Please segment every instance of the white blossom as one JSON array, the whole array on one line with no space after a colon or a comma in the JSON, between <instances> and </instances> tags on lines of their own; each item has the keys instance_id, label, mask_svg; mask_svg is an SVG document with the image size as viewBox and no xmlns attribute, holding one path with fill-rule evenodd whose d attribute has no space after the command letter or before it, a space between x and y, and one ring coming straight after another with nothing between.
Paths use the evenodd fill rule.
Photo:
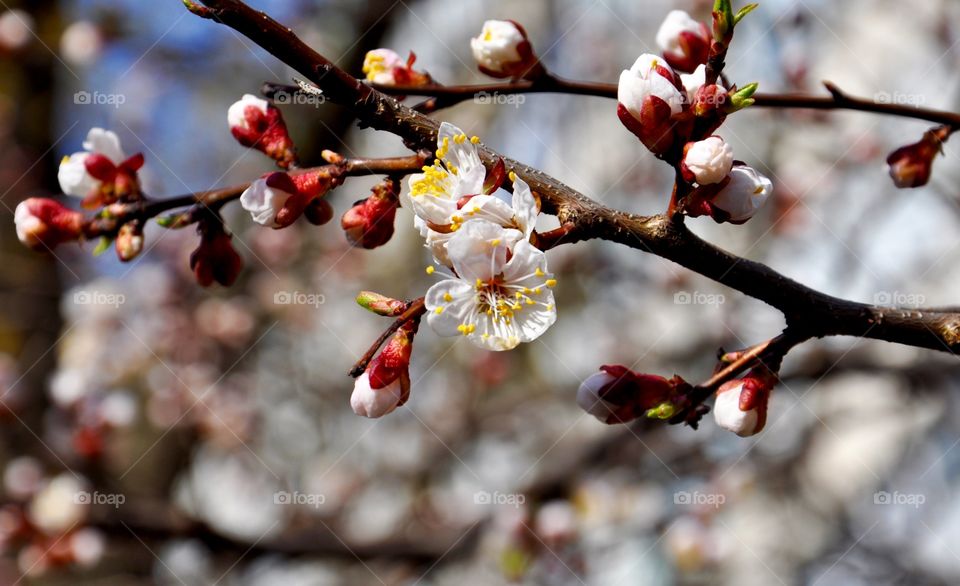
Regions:
<instances>
[{"instance_id":1,"label":"white blossom","mask_svg":"<svg viewBox=\"0 0 960 586\"><path fill-rule=\"evenodd\" d=\"M711 136L703 140L694 143L687 149L683 161L687 168L694 176L698 184L705 185L719 183L730 173L733 165L733 148L721 138L716 136Z\"/></svg>"},{"instance_id":2,"label":"white blossom","mask_svg":"<svg viewBox=\"0 0 960 586\"><path fill-rule=\"evenodd\" d=\"M655 55L649 54L644 54L639 57L631 68L622 72L619 80L618 91L618 100L635 118L640 119L644 102L648 96L658 97L669 105L672 114L677 114L682 110L683 96L672 81L663 76L657 70L658 66L673 75L673 71L665 60Z\"/></svg>"},{"instance_id":3,"label":"white blossom","mask_svg":"<svg viewBox=\"0 0 960 586\"><path fill-rule=\"evenodd\" d=\"M519 47L526 39L524 33L511 21L488 20L484 24L480 36L471 39L471 49L476 62L482 67L495 73L508 73L508 68L522 63L523 59Z\"/></svg>"},{"instance_id":4,"label":"white blossom","mask_svg":"<svg viewBox=\"0 0 960 586\"><path fill-rule=\"evenodd\" d=\"M729 174L730 182L711 201L712 205L729 214L731 222L743 222L750 219L763 205L772 192L773 185L769 179L748 166L735 166Z\"/></svg>"},{"instance_id":5,"label":"white blossom","mask_svg":"<svg viewBox=\"0 0 960 586\"><path fill-rule=\"evenodd\" d=\"M293 194L276 187L271 187L264 177L253 182L243 193L240 198L241 206L250 213L253 221L264 226L275 228L281 227L276 220L277 215L284 206L287 201Z\"/></svg>"},{"instance_id":6,"label":"white blossom","mask_svg":"<svg viewBox=\"0 0 960 586\"><path fill-rule=\"evenodd\" d=\"M681 53L680 36L682 33L689 32L699 35L702 31L700 23L692 18L687 12L680 10L672 10L666 17L658 30L656 37L656 41L660 49L666 53Z\"/></svg>"},{"instance_id":7,"label":"white blossom","mask_svg":"<svg viewBox=\"0 0 960 586\"><path fill-rule=\"evenodd\" d=\"M85 198L101 186L101 182L89 174L86 167L86 159L93 154L99 154L104 156L116 165L120 165L126 158L121 146L119 138L115 133L101 128L93 128L89 132L86 140L83 144L84 152L79 152L64 158L59 168L58 177L61 189L67 195Z\"/></svg>"},{"instance_id":8,"label":"white blossom","mask_svg":"<svg viewBox=\"0 0 960 586\"><path fill-rule=\"evenodd\" d=\"M557 319L552 289L557 283L547 271L545 254L523 239L523 233L483 220L470 220L448 242L447 249L455 274L432 286L426 295L427 323L441 336L463 335L473 343L485 349L499 351L512 349L521 343L530 342L544 333Z\"/></svg>"},{"instance_id":9,"label":"white blossom","mask_svg":"<svg viewBox=\"0 0 960 586\"><path fill-rule=\"evenodd\" d=\"M406 66L406 61L395 52L389 49L383 48L369 51L368 51L365 57L362 71L370 82L382 85L393 85L397 84L394 74L396 68L402 68Z\"/></svg>"}]
</instances>

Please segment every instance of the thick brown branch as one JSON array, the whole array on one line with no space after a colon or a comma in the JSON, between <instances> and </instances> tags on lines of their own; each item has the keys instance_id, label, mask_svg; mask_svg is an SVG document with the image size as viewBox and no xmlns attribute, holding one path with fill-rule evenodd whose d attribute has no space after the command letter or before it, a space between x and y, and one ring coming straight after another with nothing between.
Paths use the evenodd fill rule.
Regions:
<instances>
[{"instance_id":1,"label":"thick brown branch","mask_svg":"<svg viewBox=\"0 0 960 586\"><path fill-rule=\"evenodd\" d=\"M954 352L960 349L960 315L953 313L929 313L877 307L836 298L806 287L761 264L734 256L703 241L690 232L680 220L661 215L648 217L631 215L604 207L542 172L515 161L504 158L507 167L525 179L541 197L544 211L558 216L562 225L572 222L576 227L564 239L565 243L600 237L664 257L714 280L767 303L783 312L790 327L807 336L850 335ZM412 149L429 149L434 146L439 123L403 105L354 78L308 47L289 29L237 0L203 0L213 18L237 30L315 83L328 98L349 108L364 125L391 132L403 138ZM904 115L901 107L888 104L866 104L841 97L835 92L831 99L838 107ZM499 154L481 145L481 156L489 166L500 158ZM947 124L958 124L957 116L942 114L937 121ZM821 99L805 98L816 105Z\"/></svg>"}]
</instances>

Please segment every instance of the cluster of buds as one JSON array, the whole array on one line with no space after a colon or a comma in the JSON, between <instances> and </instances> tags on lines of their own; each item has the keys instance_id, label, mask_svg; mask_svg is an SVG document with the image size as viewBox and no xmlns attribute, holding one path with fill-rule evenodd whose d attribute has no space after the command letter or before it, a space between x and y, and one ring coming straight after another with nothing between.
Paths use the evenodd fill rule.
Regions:
<instances>
[{"instance_id":1,"label":"cluster of buds","mask_svg":"<svg viewBox=\"0 0 960 586\"><path fill-rule=\"evenodd\" d=\"M350 243L354 246L369 249L374 249L387 243L393 237L396 211L399 206L400 183L392 178L388 178L373 187L371 196L357 202L342 216L341 225Z\"/></svg>"},{"instance_id":2,"label":"cluster of buds","mask_svg":"<svg viewBox=\"0 0 960 586\"><path fill-rule=\"evenodd\" d=\"M17 235L22 244L36 250L50 250L61 243L77 240L83 236L84 220L83 214L68 208L54 200L46 198L30 198L21 202L16 208L14 215Z\"/></svg>"},{"instance_id":3,"label":"cluster of buds","mask_svg":"<svg viewBox=\"0 0 960 586\"><path fill-rule=\"evenodd\" d=\"M243 265L243 261L232 245L232 237L228 232L219 214L212 212L198 222L198 232L201 238L199 246L190 255L189 263L197 281L202 287L209 287L215 282L227 287L232 286L238 277Z\"/></svg>"},{"instance_id":4,"label":"cluster of buds","mask_svg":"<svg viewBox=\"0 0 960 586\"><path fill-rule=\"evenodd\" d=\"M524 28L514 21L489 20L485 22L479 36L471 39L471 47L474 58L481 72L495 78L506 78L534 80L543 76L546 72L535 53Z\"/></svg>"},{"instance_id":5,"label":"cluster of buds","mask_svg":"<svg viewBox=\"0 0 960 586\"><path fill-rule=\"evenodd\" d=\"M390 49L381 48L367 52L364 61L362 70L367 80L372 83L387 86L423 86L432 83L430 75L424 72L420 72L412 69L417 56L411 51L407 60L403 60L401 56Z\"/></svg>"},{"instance_id":6,"label":"cluster of buds","mask_svg":"<svg viewBox=\"0 0 960 586\"><path fill-rule=\"evenodd\" d=\"M708 215L718 223L726 222L734 224L742 224L754 216L764 204L772 192L773 186L769 179L754 169L743 164L734 164L729 173L721 181L697 187L685 200L683 210L688 216L695 217Z\"/></svg>"},{"instance_id":7,"label":"cluster of buds","mask_svg":"<svg viewBox=\"0 0 960 586\"><path fill-rule=\"evenodd\" d=\"M228 121L231 133L242 146L258 150L275 160L280 168L289 168L297 163L296 151L280 110L268 101L248 94L228 108Z\"/></svg>"},{"instance_id":8,"label":"cluster of buds","mask_svg":"<svg viewBox=\"0 0 960 586\"><path fill-rule=\"evenodd\" d=\"M577 392L577 403L585 411L606 424L619 424L629 422L643 416L659 419L668 419L674 416L679 405L683 403L683 396L689 385L679 377L668 379L654 375L637 373L623 366L617 365L605 365L595 374L582 383Z\"/></svg>"},{"instance_id":9,"label":"cluster of buds","mask_svg":"<svg viewBox=\"0 0 960 586\"><path fill-rule=\"evenodd\" d=\"M59 168L58 178L62 192L70 196L82 198L83 208L94 209L119 201L134 201L140 197L138 173L144 163L143 154L137 154L127 158L123 151L118 137L115 133L99 128L93 128L89 132L86 140L83 144L84 150L64 158Z\"/></svg>"},{"instance_id":10,"label":"cluster of buds","mask_svg":"<svg viewBox=\"0 0 960 586\"><path fill-rule=\"evenodd\" d=\"M765 427L769 397L776 382L776 376L764 367L752 370L745 378L732 380L724 384L717 390L713 413L717 425L742 437L748 437L759 433Z\"/></svg>"},{"instance_id":11,"label":"cluster of buds","mask_svg":"<svg viewBox=\"0 0 960 586\"><path fill-rule=\"evenodd\" d=\"M304 173L273 172L265 175L251 184L240 197L241 206L250 213L252 218L256 223L276 229L284 228L294 223L300 216L305 215L310 222L316 224L326 223L332 216L332 211L327 202L321 201L324 195L339 184L340 178L338 174L328 169Z\"/></svg>"},{"instance_id":12,"label":"cluster of buds","mask_svg":"<svg viewBox=\"0 0 960 586\"><path fill-rule=\"evenodd\" d=\"M942 146L952 132L948 126L940 126L927 131L919 142L899 148L889 155L887 162L890 176L898 188L916 188L927 184L931 176L933 163L937 155L942 152Z\"/></svg>"},{"instance_id":13,"label":"cluster of buds","mask_svg":"<svg viewBox=\"0 0 960 586\"><path fill-rule=\"evenodd\" d=\"M356 379L350 401L351 407L357 415L370 418L378 418L390 413L409 399L410 385L409 368L414 338L419 326L419 319L413 319L402 324L393 335L376 357L371 360L364 372Z\"/></svg>"}]
</instances>

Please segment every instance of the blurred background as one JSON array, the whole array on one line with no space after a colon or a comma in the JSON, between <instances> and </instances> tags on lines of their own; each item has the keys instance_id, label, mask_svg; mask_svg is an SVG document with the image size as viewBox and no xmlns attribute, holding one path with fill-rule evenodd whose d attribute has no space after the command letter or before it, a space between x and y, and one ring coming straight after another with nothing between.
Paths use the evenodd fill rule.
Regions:
<instances>
[{"instance_id":1,"label":"blurred background","mask_svg":"<svg viewBox=\"0 0 960 586\"><path fill-rule=\"evenodd\" d=\"M558 278L559 321L545 336L508 354L492 354L423 329L415 345L411 402L379 421L353 415L346 371L387 324L352 302L358 290L371 289L399 298L419 297L432 281L422 270L429 258L406 210L400 210L395 239L375 252L350 249L336 224L263 230L234 204L225 211L246 268L235 288L202 290L194 281L186 259L198 240L193 230L147 229L147 252L130 264L91 254L95 243L59 247L55 256L31 253L16 241L12 210L25 197L57 194L56 168L62 156L78 151L90 126L117 131L127 152L146 154L145 190L161 198L247 181L270 169L269 160L236 144L226 128L226 107L265 81L289 83L294 73L232 31L191 15L176 0L1 0L0 7L0 255L0 457L4 503L0 516L0 584L74 585L635 584L960 584L960 366L951 355L850 338L809 342L788 356L763 434L745 440L716 428L709 416L698 431L656 424L608 428L576 408L576 388L602 364L621 363L645 372L703 380L711 373L718 348L737 349L771 338L784 325L779 313L654 256L599 241L559 248L548 255ZM921 138L923 122L856 114L755 110L733 116L721 131L738 156L775 179L776 192L761 215L742 227L690 220L698 235L830 294L867 302L940 306L955 304L960 262L958 147L948 142L928 188L895 191L882 164L888 151ZM708 19L707 0L489 0L452 4L445 0L252 0L331 59L358 75L365 51L382 46L418 55L417 65L445 83L481 82L467 44L488 17L521 21L550 70L575 79L613 81L641 52L653 51L656 28L672 7ZM821 92L820 80L831 80L852 94L957 111L960 7L956 2L765 0L738 30L726 73L740 85L759 80L762 91ZM505 105L465 103L439 114L507 155L539 167L605 204L636 213L664 210L673 175L620 126L610 100L532 94ZM283 109L305 162L316 163L325 147L358 157L406 154L400 140L384 133L358 130L342 110L330 105L289 105ZM331 194L339 214L365 195L376 179L358 179ZM317 303L276 305L277 292L301 292Z\"/></svg>"}]
</instances>

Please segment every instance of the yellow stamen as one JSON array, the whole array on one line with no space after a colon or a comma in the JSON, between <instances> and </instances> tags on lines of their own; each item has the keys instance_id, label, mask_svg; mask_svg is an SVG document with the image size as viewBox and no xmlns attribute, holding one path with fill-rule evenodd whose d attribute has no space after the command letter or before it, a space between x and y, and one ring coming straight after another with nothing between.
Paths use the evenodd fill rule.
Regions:
<instances>
[{"instance_id":1,"label":"yellow stamen","mask_svg":"<svg viewBox=\"0 0 960 586\"><path fill-rule=\"evenodd\" d=\"M429 266L425 268L426 274L431 275L435 272L435 267L433 266Z\"/></svg>"}]
</instances>

